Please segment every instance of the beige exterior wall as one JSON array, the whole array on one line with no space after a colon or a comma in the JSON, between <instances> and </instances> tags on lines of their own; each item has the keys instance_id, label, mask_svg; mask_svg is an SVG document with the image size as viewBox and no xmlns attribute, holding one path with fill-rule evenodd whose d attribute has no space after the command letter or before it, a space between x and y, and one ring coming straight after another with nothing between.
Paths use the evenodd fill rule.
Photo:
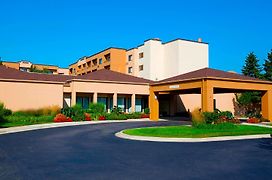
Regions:
<instances>
[{"instance_id":1,"label":"beige exterior wall","mask_svg":"<svg viewBox=\"0 0 272 180\"><path fill-rule=\"evenodd\" d=\"M55 105L57 105L61 107L63 106L63 85L61 84L36 83L24 82L13 82L15 81L8 82L0 81L0 101L4 103L6 107L14 111L28 109L34 109Z\"/></svg>"},{"instance_id":2,"label":"beige exterior wall","mask_svg":"<svg viewBox=\"0 0 272 180\"><path fill-rule=\"evenodd\" d=\"M225 93L223 94L214 94L214 98L216 101L216 108L220 110L221 111L231 111L233 114L234 112L234 107L233 100L235 97L236 96L232 93ZM183 94L185 95L180 95L182 102L186 110L188 110L189 109L191 113L195 108L201 108L201 95L199 94Z\"/></svg>"},{"instance_id":3,"label":"beige exterior wall","mask_svg":"<svg viewBox=\"0 0 272 180\"><path fill-rule=\"evenodd\" d=\"M92 93L96 92L99 93L103 93L108 94L106 93L129 94L148 95L149 95L149 85L145 85L127 84L114 83L106 82L108 83L96 82L86 82L74 81L71 84L70 89L67 87L65 88L65 92L71 92L73 91L81 93Z\"/></svg>"}]
</instances>

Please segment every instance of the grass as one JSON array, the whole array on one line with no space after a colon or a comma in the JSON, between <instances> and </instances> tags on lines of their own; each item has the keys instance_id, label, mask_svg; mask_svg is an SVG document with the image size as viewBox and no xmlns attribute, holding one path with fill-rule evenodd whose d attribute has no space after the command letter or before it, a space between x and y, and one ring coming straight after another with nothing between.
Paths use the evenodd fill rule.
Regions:
<instances>
[{"instance_id":1,"label":"grass","mask_svg":"<svg viewBox=\"0 0 272 180\"><path fill-rule=\"evenodd\" d=\"M267 134L272 134L272 128L259 127L255 126L241 125L235 125L235 127L233 128L227 128L225 129L219 126L218 127L214 126L213 128L197 128L189 126L178 126L156 127L140 128L132 129L128 129L123 131L124 133L129 135L146 136L160 137L181 138L201 138L208 137L229 136L246 135Z\"/></svg>"},{"instance_id":2,"label":"grass","mask_svg":"<svg viewBox=\"0 0 272 180\"><path fill-rule=\"evenodd\" d=\"M48 123L52 123L53 121L54 116L9 116L5 117L5 119L6 120L0 123L0 127L3 128L19 126L29 125L38 124Z\"/></svg>"}]
</instances>

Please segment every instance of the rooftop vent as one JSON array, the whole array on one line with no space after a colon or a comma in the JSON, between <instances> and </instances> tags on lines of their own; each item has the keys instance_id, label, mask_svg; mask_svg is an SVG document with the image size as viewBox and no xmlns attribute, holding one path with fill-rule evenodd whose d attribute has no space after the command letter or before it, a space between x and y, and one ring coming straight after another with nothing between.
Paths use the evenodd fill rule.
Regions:
<instances>
[{"instance_id":1,"label":"rooftop vent","mask_svg":"<svg viewBox=\"0 0 272 180\"><path fill-rule=\"evenodd\" d=\"M200 42L202 42L202 38L198 38L198 42L202 43Z\"/></svg>"}]
</instances>

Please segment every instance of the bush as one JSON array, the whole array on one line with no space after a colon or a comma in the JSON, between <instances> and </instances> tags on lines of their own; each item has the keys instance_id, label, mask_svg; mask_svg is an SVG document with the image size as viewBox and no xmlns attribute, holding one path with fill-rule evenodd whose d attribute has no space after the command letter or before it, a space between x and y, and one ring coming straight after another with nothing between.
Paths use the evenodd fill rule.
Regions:
<instances>
[{"instance_id":1,"label":"bush","mask_svg":"<svg viewBox=\"0 0 272 180\"><path fill-rule=\"evenodd\" d=\"M9 123L10 123L18 125L26 125L33 124L48 123L53 121L54 117L55 116L38 116L40 117L34 116L19 116L9 115L11 116L6 116L5 118L8 124Z\"/></svg>"},{"instance_id":2,"label":"bush","mask_svg":"<svg viewBox=\"0 0 272 180\"><path fill-rule=\"evenodd\" d=\"M0 121L3 121L4 119L4 104L2 103L0 103Z\"/></svg>"},{"instance_id":3,"label":"bush","mask_svg":"<svg viewBox=\"0 0 272 180\"><path fill-rule=\"evenodd\" d=\"M139 118L149 118L150 117L149 114L141 114L141 117Z\"/></svg>"},{"instance_id":4,"label":"bush","mask_svg":"<svg viewBox=\"0 0 272 180\"><path fill-rule=\"evenodd\" d=\"M149 108L145 108L144 111L145 114L150 114L150 109Z\"/></svg>"},{"instance_id":5,"label":"bush","mask_svg":"<svg viewBox=\"0 0 272 180\"><path fill-rule=\"evenodd\" d=\"M260 119L253 117L251 119L250 117L247 121L247 123L260 123Z\"/></svg>"},{"instance_id":6,"label":"bush","mask_svg":"<svg viewBox=\"0 0 272 180\"><path fill-rule=\"evenodd\" d=\"M191 113L191 117L193 122L196 121L201 122L205 121L203 119L203 114L201 112L200 108L195 108Z\"/></svg>"},{"instance_id":7,"label":"bush","mask_svg":"<svg viewBox=\"0 0 272 180\"><path fill-rule=\"evenodd\" d=\"M133 112L135 113L126 114L127 119L137 119L141 118L141 113L137 112Z\"/></svg>"},{"instance_id":8,"label":"bush","mask_svg":"<svg viewBox=\"0 0 272 180\"><path fill-rule=\"evenodd\" d=\"M91 121L92 119L91 120L91 115L87 113L85 113L85 120L87 121Z\"/></svg>"},{"instance_id":9,"label":"bush","mask_svg":"<svg viewBox=\"0 0 272 180\"><path fill-rule=\"evenodd\" d=\"M203 112L203 116L204 120L207 124L211 124L227 122L232 121L234 118L233 114L229 111L224 111L220 112L219 110L215 110L214 112Z\"/></svg>"},{"instance_id":10,"label":"bush","mask_svg":"<svg viewBox=\"0 0 272 180\"><path fill-rule=\"evenodd\" d=\"M218 119L219 121L219 113L215 112L203 112L204 121L208 124L212 124L216 122Z\"/></svg>"},{"instance_id":11,"label":"bush","mask_svg":"<svg viewBox=\"0 0 272 180\"><path fill-rule=\"evenodd\" d=\"M11 115L12 113L12 111L8 109L6 109L3 103L0 103L0 122L5 120L5 117Z\"/></svg>"},{"instance_id":12,"label":"bush","mask_svg":"<svg viewBox=\"0 0 272 180\"><path fill-rule=\"evenodd\" d=\"M221 130L234 129L238 127L235 124L227 122L223 122L225 123L213 124L200 123L196 123L194 124L193 122L193 127L199 129L214 129Z\"/></svg>"},{"instance_id":13,"label":"bush","mask_svg":"<svg viewBox=\"0 0 272 180\"><path fill-rule=\"evenodd\" d=\"M89 113L93 114L100 113L104 113L105 111L105 105L102 103L90 103L89 108L87 111Z\"/></svg>"},{"instance_id":14,"label":"bush","mask_svg":"<svg viewBox=\"0 0 272 180\"><path fill-rule=\"evenodd\" d=\"M81 121L85 120L85 116L83 108L79 105L76 105L72 106L72 108L73 114L71 118L75 121Z\"/></svg>"},{"instance_id":15,"label":"bush","mask_svg":"<svg viewBox=\"0 0 272 180\"><path fill-rule=\"evenodd\" d=\"M68 117L68 119L65 115L61 114L57 114L55 118L54 117L54 122L72 122L72 118Z\"/></svg>"},{"instance_id":16,"label":"bush","mask_svg":"<svg viewBox=\"0 0 272 180\"><path fill-rule=\"evenodd\" d=\"M222 117L220 116L224 116L228 119L230 119L234 118L233 114L229 111L221 111L223 112L219 112L219 116Z\"/></svg>"},{"instance_id":17,"label":"bush","mask_svg":"<svg viewBox=\"0 0 272 180\"><path fill-rule=\"evenodd\" d=\"M111 113L119 114L123 113L122 108L116 106L115 105L111 111Z\"/></svg>"},{"instance_id":18,"label":"bush","mask_svg":"<svg viewBox=\"0 0 272 180\"><path fill-rule=\"evenodd\" d=\"M86 119L85 116L85 114L83 108L79 105L75 105L71 107L63 108L61 109L61 113L67 117L69 117L73 119L75 121L82 121Z\"/></svg>"},{"instance_id":19,"label":"bush","mask_svg":"<svg viewBox=\"0 0 272 180\"><path fill-rule=\"evenodd\" d=\"M108 114L105 114L106 119L109 120L126 120L127 119L127 115L123 114L110 113L106 113Z\"/></svg>"},{"instance_id":20,"label":"bush","mask_svg":"<svg viewBox=\"0 0 272 180\"><path fill-rule=\"evenodd\" d=\"M106 120L106 117L102 115L101 114L98 118L98 120Z\"/></svg>"}]
</instances>

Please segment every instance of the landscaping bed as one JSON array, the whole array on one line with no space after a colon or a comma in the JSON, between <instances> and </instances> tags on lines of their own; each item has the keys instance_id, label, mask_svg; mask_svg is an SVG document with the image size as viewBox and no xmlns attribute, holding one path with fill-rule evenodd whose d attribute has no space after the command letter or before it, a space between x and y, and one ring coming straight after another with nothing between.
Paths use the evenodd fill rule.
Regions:
<instances>
[{"instance_id":1,"label":"landscaping bed","mask_svg":"<svg viewBox=\"0 0 272 180\"><path fill-rule=\"evenodd\" d=\"M79 121L93 121L116 120L138 119L143 118L149 118L149 109L145 109L145 113L135 112L137 113L124 113L120 108L116 107L113 108L110 113L105 112L105 105L100 103L91 103L88 109L84 109L79 105L74 106L65 108L61 108L57 106L53 106L36 109L32 109L13 112L10 110L5 108L4 104L0 102L0 127L4 128L11 127L28 125L48 123L70 122Z\"/></svg>"}]
</instances>

